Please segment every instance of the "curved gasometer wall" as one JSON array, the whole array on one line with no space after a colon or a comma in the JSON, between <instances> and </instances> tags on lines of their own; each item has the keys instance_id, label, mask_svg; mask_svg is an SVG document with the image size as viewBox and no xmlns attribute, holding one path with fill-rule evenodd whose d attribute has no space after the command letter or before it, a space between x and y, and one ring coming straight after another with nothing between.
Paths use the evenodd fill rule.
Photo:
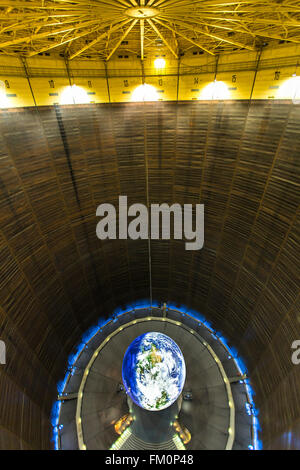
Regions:
<instances>
[{"instance_id":1,"label":"curved gasometer wall","mask_svg":"<svg viewBox=\"0 0 300 470\"><path fill-rule=\"evenodd\" d=\"M292 361L292 344L300 338L299 305L299 193L300 106L296 101L163 102L134 104L85 105L2 110L0 116L0 245L1 267L0 290L0 339L6 344L6 364L0 364L0 448L47 448L51 446L49 418L56 391L56 383L63 375L69 355L86 330L100 318L107 318L119 307L133 306L141 299L185 306L203 314L214 330L223 334L244 359L255 391L264 448L297 448L299 440L299 366ZM96 236L96 207L103 202L117 205L120 194L128 196L128 206L134 203L205 204L205 245L200 251L187 251L183 240L99 240Z\"/></svg>"}]
</instances>

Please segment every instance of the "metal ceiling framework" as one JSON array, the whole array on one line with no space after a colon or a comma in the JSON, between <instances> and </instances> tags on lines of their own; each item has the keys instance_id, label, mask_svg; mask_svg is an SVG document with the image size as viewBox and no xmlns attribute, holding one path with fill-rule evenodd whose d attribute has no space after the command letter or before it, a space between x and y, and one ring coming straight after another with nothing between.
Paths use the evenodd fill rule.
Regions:
<instances>
[{"instance_id":1,"label":"metal ceiling framework","mask_svg":"<svg viewBox=\"0 0 300 470\"><path fill-rule=\"evenodd\" d=\"M142 61L146 53L167 51L176 57L193 46L211 55L234 49L242 49L255 50L266 41L285 41L300 44L300 0L245 0L235 1L213 0L0 0L0 51L7 54L20 54L29 57L45 52L58 51L70 59L78 57L95 56L108 61L119 49L140 55Z\"/></svg>"}]
</instances>

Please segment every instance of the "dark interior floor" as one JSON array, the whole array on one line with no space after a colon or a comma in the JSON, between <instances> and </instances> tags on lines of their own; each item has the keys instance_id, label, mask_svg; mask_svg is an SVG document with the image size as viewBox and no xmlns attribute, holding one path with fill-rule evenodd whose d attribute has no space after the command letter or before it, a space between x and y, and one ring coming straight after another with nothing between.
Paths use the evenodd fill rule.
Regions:
<instances>
[{"instance_id":1,"label":"dark interior floor","mask_svg":"<svg viewBox=\"0 0 300 470\"><path fill-rule=\"evenodd\" d=\"M99 352L89 369L84 388L80 411L83 439L87 449L109 449L118 437L114 430L114 423L129 411L126 393L118 391L118 386L122 381L122 361L126 350L132 341L141 334L150 331L160 331L171 337L179 346L185 358L187 374L184 390L192 391L192 400L182 400L178 421L191 432L191 441L187 445L187 449L225 449L228 441L229 419L229 399L224 382L224 378L216 361L207 346L208 341L212 344L229 378L239 374L232 358L228 359L228 353L203 325L190 317L183 317L175 311L169 311L167 319L147 319L149 312L144 311L144 319L137 310L137 315L133 312L125 318L120 317L113 325L107 325L111 332L117 331ZM171 407L165 410L162 424L157 423L158 415L154 412L144 412L137 407L140 417L131 427L131 431L137 438L149 443L169 441L174 433L170 428L164 437L159 433L165 420L170 420ZM231 385L235 404L235 422L236 436L232 448L248 448L252 441L251 417L247 414L245 404L247 400L244 386L240 384L240 390ZM60 421L63 426L61 433L61 448L78 448L75 420L77 400L70 402L66 400L62 405ZM70 395L78 390L86 365L101 342L101 336L106 332L104 327L99 334L78 359L77 370L78 375L72 375L65 389ZM137 322L124 327L128 320ZM156 315L162 314L157 308ZM201 333L207 335L204 339Z\"/></svg>"}]
</instances>

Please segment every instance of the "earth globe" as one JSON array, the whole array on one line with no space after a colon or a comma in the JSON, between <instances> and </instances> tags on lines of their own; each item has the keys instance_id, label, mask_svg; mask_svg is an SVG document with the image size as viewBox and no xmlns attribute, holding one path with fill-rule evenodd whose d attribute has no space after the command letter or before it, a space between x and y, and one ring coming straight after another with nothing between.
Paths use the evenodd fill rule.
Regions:
<instances>
[{"instance_id":1,"label":"earth globe","mask_svg":"<svg viewBox=\"0 0 300 470\"><path fill-rule=\"evenodd\" d=\"M137 337L130 345L125 353L122 366L122 375L123 381L126 391L134 402L142 408L152 411L159 411L168 407L176 401L182 390L184 385L186 374L186 369L183 355L177 344L169 337L164 334L157 332L148 332Z\"/></svg>"}]
</instances>

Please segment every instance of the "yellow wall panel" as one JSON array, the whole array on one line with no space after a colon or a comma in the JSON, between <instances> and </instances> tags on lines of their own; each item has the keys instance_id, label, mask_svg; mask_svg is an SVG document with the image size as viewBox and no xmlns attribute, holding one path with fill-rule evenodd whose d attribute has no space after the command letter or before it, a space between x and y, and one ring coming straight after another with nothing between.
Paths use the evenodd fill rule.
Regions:
<instances>
[{"instance_id":1,"label":"yellow wall panel","mask_svg":"<svg viewBox=\"0 0 300 470\"><path fill-rule=\"evenodd\" d=\"M45 105L52 105L59 102L59 98L62 91L65 87L69 85L69 82L67 78L54 77L54 78L48 77L50 79L32 77L30 80L36 102L38 106ZM49 80L54 81L54 88L50 88ZM54 96L57 94L59 96Z\"/></svg>"},{"instance_id":2,"label":"yellow wall panel","mask_svg":"<svg viewBox=\"0 0 300 470\"><path fill-rule=\"evenodd\" d=\"M222 72L217 74L217 80L222 81L226 84L229 90L230 95L230 99L249 99L250 97L253 81L255 73L254 71L241 71L237 72Z\"/></svg>"},{"instance_id":3,"label":"yellow wall panel","mask_svg":"<svg viewBox=\"0 0 300 470\"><path fill-rule=\"evenodd\" d=\"M127 102L131 101L132 93L136 87L142 84L142 80L141 77L128 77L124 78L110 78L109 81L110 94L111 98L111 102ZM124 80L129 85L125 86Z\"/></svg>"},{"instance_id":4,"label":"yellow wall panel","mask_svg":"<svg viewBox=\"0 0 300 470\"><path fill-rule=\"evenodd\" d=\"M14 76L10 77L6 76L0 76L0 80L3 81L7 80L9 84L9 88L5 89L8 105L10 107L19 107L34 106L34 102L27 79L23 77L16 77ZM15 96L7 96L9 95L17 95Z\"/></svg>"},{"instance_id":5,"label":"yellow wall panel","mask_svg":"<svg viewBox=\"0 0 300 470\"><path fill-rule=\"evenodd\" d=\"M183 76L180 76L179 85L179 100L186 100L199 99L202 91L206 86L214 80L214 73L209 73L205 74L199 74Z\"/></svg>"},{"instance_id":6,"label":"yellow wall panel","mask_svg":"<svg viewBox=\"0 0 300 470\"><path fill-rule=\"evenodd\" d=\"M76 77L73 82L78 86L84 89L88 95L89 102L101 103L102 102L108 102L108 96L106 78L90 77Z\"/></svg>"},{"instance_id":7,"label":"yellow wall panel","mask_svg":"<svg viewBox=\"0 0 300 470\"><path fill-rule=\"evenodd\" d=\"M134 89L142 83L142 72L144 68L145 82L156 87L160 100L176 100L178 95L178 100L197 100L202 94L205 87L213 81L216 75L217 81L222 81L228 86L230 99L250 99L259 51L246 50L220 54L218 61L216 56L200 53L199 49L191 47L178 61L167 50L146 56L143 67L137 55L122 51L115 53L105 66L104 61L93 59L77 59L68 62L68 68L64 59L57 53L51 52L50 56L39 55L26 59L31 86L38 105L50 105L61 102L61 95L70 82L84 89L87 94L87 102L109 102L106 74L107 69L111 102L131 102ZM290 98L288 87L285 96L281 92L281 87L296 73L300 49L300 45L284 43L275 47L267 47L262 50L252 98L257 99ZM0 55L0 80L9 82L10 88L4 90L7 95L17 95L6 97L11 107L32 106L34 103L22 61L17 57ZM165 69L155 69L154 62L157 56L163 56L166 62ZM49 80L54 81L54 88L50 87ZM180 74L178 87L178 63Z\"/></svg>"},{"instance_id":8,"label":"yellow wall panel","mask_svg":"<svg viewBox=\"0 0 300 470\"><path fill-rule=\"evenodd\" d=\"M177 99L177 76L162 76L152 77L154 76L148 77L146 75L146 83L150 85L154 86L157 91L159 99L164 101L175 100Z\"/></svg>"}]
</instances>

